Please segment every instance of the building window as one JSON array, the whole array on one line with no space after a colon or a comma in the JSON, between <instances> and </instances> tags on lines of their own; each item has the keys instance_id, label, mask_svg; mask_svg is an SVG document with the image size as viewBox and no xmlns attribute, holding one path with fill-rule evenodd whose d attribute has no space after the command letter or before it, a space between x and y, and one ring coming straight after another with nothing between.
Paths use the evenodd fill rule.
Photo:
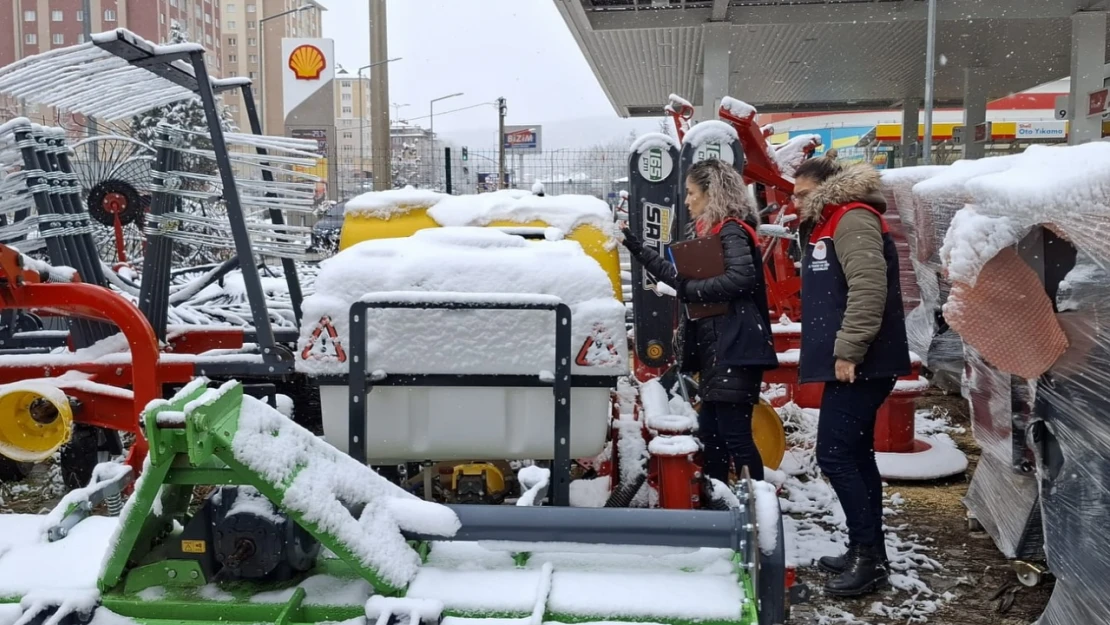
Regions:
<instances>
[{"instance_id":1,"label":"building window","mask_svg":"<svg viewBox=\"0 0 1110 625\"><path fill-rule=\"evenodd\" d=\"M53 45L64 45L64 35L60 33L56 33L52 35L52 41Z\"/></svg>"},{"instance_id":2,"label":"building window","mask_svg":"<svg viewBox=\"0 0 1110 625\"><path fill-rule=\"evenodd\" d=\"M236 29L237 27L235 20L231 20L227 22L226 29Z\"/></svg>"},{"instance_id":3,"label":"building window","mask_svg":"<svg viewBox=\"0 0 1110 625\"><path fill-rule=\"evenodd\" d=\"M207 33L206 32L205 37L206 44L211 45L212 45L213 41L211 34Z\"/></svg>"},{"instance_id":4,"label":"building window","mask_svg":"<svg viewBox=\"0 0 1110 625\"><path fill-rule=\"evenodd\" d=\"M209 23L208 24L212 23L212 18L211 14L207 13L204 14L205 23Z\"/></svg>"},{"instance_id":5,"label":"building window","mask_svg":"<svg viewBox=\"0 0 1110 625\"><path fill-rule=\"evenodd\" d=\"M236 63L237 61L237 55L228 55L228 62L231 63Z\"/></svg>"},{"instance_id":6,"label":"building window","mask_svg":"<svg viewBox=\"0 0 1110 625\"><path fill-rule=\"evenodd\" d=\"M348 106L344 106L343 108L342 106L342 113L345 114L351 114L352 112L352 107Z\"/></svg>"},{"instance_id":7,"label":"building window","mask_svg":"<svg viewBox=\"0 0 1110 625\"><path fill-rule=\"evenodd\" d=\"M62 22L64 19L64 12L60 10L53 10L51 14L53 22Z\"/></svg>"},{"instance_id":8,"label":"building window","mask_svg":"<svg viewBox=\"0 0 1110 625\"><path fill-rule=\"evenodd\" d=\"M235 37L228 37L227 40L227 44L232 47L237 46L237 38Z\"/></svg>"},{"instance_id":9,"label":"building window","mask_svg":"<svg viewBox=\"0 0 1110 625\"><path fill-rule=\"evenodd\" d=\"M257 22L253 20L248 20L247 23L247 28L251 30L253 30L257 28Z\"/></svg>"},{"instance_id":10,"label":"building window","mask_svg":"<svg viewBox=\"0 0 1110 625\"><path fill-rule=\"evenodd\" d=\"M36 11L32 10L24 11L24 21L29 22L33 22L37 20L37 16Z\"/></svg>"},{"instance_id":11,"label":"building window","mask_svg":"<svg viewBox=\"0 0 1110 625\"><path fill-rule=\"evenodd\" d=\"M25 44L30 45L37 45L37 35L33 33L26 33L25 36Z\"/></svg>"},{"instance_id":12,"label":"building window","mask_svg":"<svg viewBox=\"0 0 1110 625\"><path fill-rule=\"evenodd\" d=\"M257 73L252 71L248 73L249 78L253 80L257 78Z\"/></svg>"},{"instance_id":13,"label":"building window","mask_svg":"<svg viewBox=\"0 0 1110 625\"><path fill-rule=\"evenodd\" d=\"M76 21L79 22L83 22L84 20L84 14L83 10L80 10L76 11Z\"/></svg>"},{"instance_id":14,"label":"building window","mask_svg":"<svg viewBox=\"0 0 1110 625\"><path fill-rule=\"evenodd\" d=\"M345 89L350 89L351 87L351 81L341 81L341 87Z\"/></svg>"},{"instance_id":15,"label":"building window","mask_svg":"<svg viewBox=\"0 0 1110 625\"><path fill-rule=\"evenodd\" d=\"M353 133L349 132L344 132L343 134L343 138L348 139L352 139L353 137Z\"/></svg>"},{"instance_id":16,"label":"building window","mask_svg":"<svg viewBox=\"0 0 1110 625\"><path fill-rule=\"evenodd\" d=\"M252 4L247 4L246 7L246 12L249 13L255 13L256 11L256 5Z\"/></svg>"},{"instance_id":17,"label":"building window","mask_svg":"<svg viewBox=\"0 0 1110 625\"><path fill-rule=\"evenodd\" d=\"M200 19L202 16L202 10L200 6L201 5L194 5L194 14L196 19Z\"/></svg>"},{"instance_id":18,"label":"building window","mask_svg":"<svg viewBox=\"0 0 1110 625\"><path fill-rule=\"evenodd\" d=\"M249 55L248 61L253 64L257 64L259 61L259 55L255 55L251 54L253 55Z\"/></svg>"},{"instance_id":19,"label":"building window","mask_svg":"<svg viewBox=\"0 0 1110 625\"><path fill-rule=\"evenodd\" d=\"M229 4L224 8L225 12L232 12L232 13L236 11L236 5L234 4Z\"/></svg>"},{"instance_id":20,"label":"building window","mask_svg":"<svg viewBox=\"0 0 1110 625\"><path fill-rule=\"evenodd\" d=\"M84 34L79 34L78 33L77 38L78 43L83 43L85 42L85 38Z\"/></svg>"},{"instance_id":21,"label":"building window","mask_svg":"<svg viewBox=\"0 0 1110 625\"><path fill-rule=\"evenodd\" d=\"M350 101L352 98L352 94L348 93L344 93L343 95L342 93L342 100L345 101Z\"/></svg>"},{"instance_id":22,"label":"building window","mask_svg":"<svg viewBox=\"0 0 1110 625\"><path fill-rule=\"evenodd\" d=\"M248 38L248 46L257 46L257 39L255 38Z\"/></svg>"},{"instance_id":23,"label":"building window","mask_svg":"<svg viewBox=\"0 0 1110 625\"><path fill-rule=\"evenodd\" d=\"M108 22L116 22L116 11L112 9L108 9L104 11L103 17L103 21Z\"/></svg>"}]
</instances>

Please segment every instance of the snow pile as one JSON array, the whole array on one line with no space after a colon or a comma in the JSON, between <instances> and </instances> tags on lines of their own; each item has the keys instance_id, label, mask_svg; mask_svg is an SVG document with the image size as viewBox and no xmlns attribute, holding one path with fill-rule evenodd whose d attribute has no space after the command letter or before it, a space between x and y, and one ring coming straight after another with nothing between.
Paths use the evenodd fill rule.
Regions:
<instances>
[{"instance_id":1,"label":"snow pile","mask_svg":"<svg viewBox=\"0 0 1110 625\"><path fill-rule=\"evenodd\" d=\"M44 538L50 528L56 526L66 517L71 510L80 507L84 507L91 510L90 498L96 493L105 489L112 484L121 492L127 485L123 480L131 471L131 466L118 462L105 462L96 465L93 470L89 485L75 489L66 494L62 499L43 520L42 530Z\"/></svg>"},{"instance_id":2,"label":"snow pile","mask_svg":"<svg viewBox=\"0 0 1110 625\"><path fill-rule=\"evenodd\" d=\"M694 146L695 148L710 144L729 145L738 141L737 131L729 124L716 120L706 120L695 125L685 134L684 143Z\"/></svg>"},{"instance_id":3,"label":"snow pile","mask_svg":"<svg viewBox=\"0 0 1110 625\"><path fill-rule=\"evenodd\" d=\"M660 133L647 133L637 138L632 144L629 151L633 153L645 152L650 149L657 148L667 151L673 148L678 151L679 147L678 142L672 137L666 134Z\"/></svg>"},{"instance_id":4,"label":"snow pile","mask_svg":"<svg viewBox=\"0 0 1110 625\"><path fill-rule=\"evenodd\" d=\"M730 97L722 97L720 108L726 111L733 116L742 119L752 117L758 112L755 107L743 101Z\"/></svg>"},{"instance_id":5,"label":"snow pile","mask_svg":"<svg viewBox=\"0 0 1110 625\"><path fill-rule=\"evenodd\" d=\"M783 175L792 176L797 169L807 159L807 153L811 154L822 142L820 135L812 134L804 134L790 138L787 142L773 147L772 154Z\"/></svg>"},{"instance_id":6,"label":"snow pile","mask_svg":"<svg viewBox=\"0 0 1110 625\"><path fill-rule=\"evenodd\" d=\"M327 317L338 334L338 344L348 346L350 305L369 294L426 292L428 300L456 299L466 296L477 301L515 296L557 298L571 307L572 349L576 375L619 375L627 373L627 343L624 337L624 305L614 298L608 274L574 240L533 242L489 228L424 229L407 238L363 241L322 263L315 294L304 300L304 320L297 353L329 339L327 333L314 333L318 320ZM367 371L381 370L386 373L469 373L534 375L555 369L555 312L543 310L523 311L371 310L367 314ZM349 360L339 358L334 349L318 356L316 349L297 361L298 370L311 374L342 374L348 370Z\"/></svg>"},{"instance_id":7,"label":"snow pile","mask_svg":"<svg viewBox=\"0 0 1110 625\"><path fill-rule=\"evenodd\" d=\"M948 231L953 235L946 238L940 252L948 272L948 276L951 281L974 285L978 275L987 262L1005 248L1016 244L1020 237L1018 224L1008 216L993 217L981 214L971 205L955 214Z\"/></svg>"},{"instance_id":8,"label":"snow pile","mask_svg":"<svg viewBox=\"0 0 1110 625\"><path fill-rule=\"evenodd\" d=\"M529 549L530 558L517 569L511 550L470 543L435 543L426 563L406 593L406 598L441 602L445 610L464 616L497 614L504 618L520 619L519 623L538 622L543 613L560 613L595 621L624 620L678 619L685 622L716 621L739 621L744 599L728 549L675 550L643 547L588 545L519 545ZM483 584L475 585L473 579L481 579Z\"/></svg>"},{"instance_id":9,"label":"snow pile","mask_svg":"<svg viewBox=\"0 0 1110 625\"><path fill-rule=\"evenodd\" d=\"M520 469L517 474L517 479L523 492L517 503L518 506L532 506L537 505L537 497L548 488L550 480L550 470L533 465L529 465Z\"/></svg>"},{"instance_id":10,"label":"snow pile","mask_svg":"<svg viewBox=\"0 0 1110 625\"><path fill-rule=\"evenodd\" d=\"M415 189L410 185L402 189L370 192L355 197L346 202L344 210L345 215L355 215L374 218L385 219L404 214L414 209L431 207L448 196L431 190Z\"/></svg>"},{"instance_id":11,"label":"snow pile","mask_svg":"<svg viewBox=\"0 0 1110 625\"><path fill-rule=\"evenodd\" d=\"M697 427L697 413L679 398L669 399L666 391L657 379L653 379L640 386L640 394L645 422L649 429L665 433L683 433L695 431Z\"/></svg>"},{"instance_id":12,"label":"snow pile","mask_svg":"<svg viewBox=\"0 0 1110 625\"><path fill-rule=\"evenodd\" d=\"M347 202L344 214L386 219L418 209L427 209L427 215L443 227L485 226L496 221L507 221L524 225L539 221L568 233L583 224L593 225L614 237L616 233L609 204L592 196L567 194L563 195L539 195L525 190L511 189L476 195L452 196L409 187L405 189L366 193Z\"/></svg>"},{"instance_id":13,"label":"snow pile","mask_svg":"<svg viewBox=\"0 0 1110 625\"><path fill-rule=\"evenodd\" d=\"M115 543L109 539L119 526L117 518L92 516L77 524L64 539L48 543L43 531L44 517L40 515L0 514L0 597L26 596L34 592L60 596L75 595L82 591L95 591L101 560L109 545Z\"/></svg>"}]
</instances>

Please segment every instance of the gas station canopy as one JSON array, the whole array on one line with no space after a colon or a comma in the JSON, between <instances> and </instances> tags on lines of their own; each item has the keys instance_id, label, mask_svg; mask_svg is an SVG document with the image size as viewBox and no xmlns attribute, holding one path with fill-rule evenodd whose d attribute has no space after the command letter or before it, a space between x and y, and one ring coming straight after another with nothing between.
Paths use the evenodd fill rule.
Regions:
<instances>
[{"instance_id":1,"label":"gas station canopy","mask_svg":"<svg viewBox=\"0 0 1110 625\"><path fill-rule=\"evenodd\" d=\"M699 107L730 94L754 105L762 112L786 112L885 109L924 96L927 5L926 0L554 0L616 112L623 116L658 116L670 93L679 94ZM937 3L937 51L935 103L938 107L962 105L967 70L971 70L988 98L1003 97L1070 74L1073 15L1080 11L1107 11L1108 0L942 0Z\"/></svg>"}]
</instances>

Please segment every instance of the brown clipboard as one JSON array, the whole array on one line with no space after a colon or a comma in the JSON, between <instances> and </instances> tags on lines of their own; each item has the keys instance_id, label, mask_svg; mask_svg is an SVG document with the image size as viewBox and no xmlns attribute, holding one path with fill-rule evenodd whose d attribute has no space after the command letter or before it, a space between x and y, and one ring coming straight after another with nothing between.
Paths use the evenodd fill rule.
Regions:
<instances>
[{"instance_id":1,"label":"brown clipboard","mask_svg":"<svg viewBox=\"0 0 1110 625\"><path fill-rule=\"evenodd\" d=\"M669 246L668 253L680 277L689 280L702 280L719 276L725 273L726 268L722 242L719 234L675 243ZM729 302L719 303L689 303L685 306L688 318L695 320L727 314L729 310Z\"/></svg>"}]
</instances>

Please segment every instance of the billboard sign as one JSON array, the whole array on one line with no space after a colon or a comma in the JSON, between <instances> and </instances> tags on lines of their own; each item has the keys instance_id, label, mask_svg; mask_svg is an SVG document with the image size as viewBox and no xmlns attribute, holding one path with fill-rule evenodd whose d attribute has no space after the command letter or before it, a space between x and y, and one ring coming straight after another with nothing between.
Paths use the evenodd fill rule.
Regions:
<instances>
[{"instance_id":1,"label":"billboard sign","mask_svg":"<svg viewBox=\"0 0 1110 625\"><path fill-rule=\"evenodd\" d=\"M1088 117L1100 116L1107 111L1108 100L1110 102L1110 89L1105 88L1100 90L1089 93L1088 100Z\"/></svg>"},{"instance_id":2,"label":"billboard sign","mask_svg":"<svg viewBox=\"0 0 1110 625\"><path fill-rule=\"evenodd\" d=\"M538 153L542 151L542 126L538 125L532 125L528 126L505 126L504 137L504 146L506 150L517 153Z\"/></svg>"},{"instance_id":3,"label":"billboard sign","mask_svg":"<svg viewBox=\"0 0 1110 625\"><path fill-rule=\"evenodd\" d=\"M983 122L985 123L977 124L974 128L974 143L980 144L989 142L992 137L992 122Z\"/></svg>"},{"instance_id":4,"label":"billboard sign","mask_svg":"<svg viewBox=\"0 0 1110 625\"><path fill-rule=\"evenodd\" d=\"M335 60L334 43L333 39L282 38L282 82L284 111L286 119L297 108L323 89L332 90L332 81L335 76Z\"/></svg>"}]
</instances>

